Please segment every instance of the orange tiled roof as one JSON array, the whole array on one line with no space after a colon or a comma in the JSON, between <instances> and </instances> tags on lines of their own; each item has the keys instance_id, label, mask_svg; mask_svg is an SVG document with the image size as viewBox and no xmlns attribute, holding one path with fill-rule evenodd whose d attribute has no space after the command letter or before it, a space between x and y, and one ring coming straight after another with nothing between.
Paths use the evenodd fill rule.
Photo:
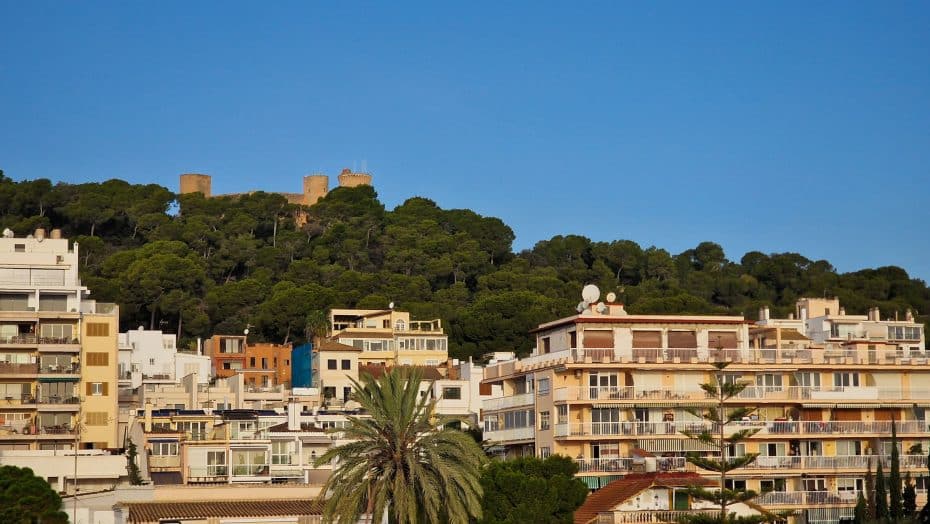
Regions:
<instances>
[{"instance_id":1,"label":"orange tiled roof","mask_svg":"<svg viewBox=\"0 0 930 524\"><path fill-rule=\"evenodd\" d=\"M611 509L641 492L653 486L670 487L680 487L692 485L713 486L717 485L714 481L707 479L696 473L689 472L681 473L648 473L630 474L621 479L615 480L587 497L583 505L574 512L574 524L587 524L596 519L599 513L611 510Z\"/></svg>"},{"instance_id":2,"label":"orange tiled roof","mask_svg":"<svg viewBox=\"0 0 930 524\"><path fill-rule=\"evenodd\" d=\"M324 340L314 346L314 350L319 351L355 351L360 352L363 350L361 348L357 348L353 346L340 343L335 341L329 340Z\"/></svg>"},{"instance_id":3,"label":"orange tiled roof","mask_svg":"<svg viewBox=\"0 0 930 524\"><path fill-rule=\"evenodd\" d=\"M219 517L247 518L262 517L322 515L323 503L317 500L299 500L215 501L126 503L129 523L155 523L168 519L205 519Z\"/></svg>"}]
</instances>

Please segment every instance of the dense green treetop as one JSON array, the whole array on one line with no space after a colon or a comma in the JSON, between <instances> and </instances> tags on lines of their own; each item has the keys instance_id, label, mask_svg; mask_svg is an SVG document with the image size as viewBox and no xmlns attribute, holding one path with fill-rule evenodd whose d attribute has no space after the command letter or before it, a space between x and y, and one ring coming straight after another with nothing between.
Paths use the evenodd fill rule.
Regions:
<instances>
[{"instance_id":1,"label":"dense green treetop","mask_svg":"<svg viewBox=\"0 0 930 524\"><path fill-rule=\"evenodd\" d=\"M913 309L925 323L930 306L930 291L924 281L911 278L904 269L891 266L839 274L827 260L814 261L795 253L747 253L737 261L729 260L718 243L704 242L679 254L627 240L599 242L577 235L556 236L520 253L512 251L513 231L498 218L481 216L469 210L444 210L427 198L414 197L387 211L372 187L337 188L311 208L290 205L282 195L262 193L206 199L201 194L177 195L158 185L135 185L119 180L82 184L54 184L44 179L16 182L0 174L0 226L23 236L38 228L62 228L64 236L80 244L81 277L96 299L120 303L123 330L141 325L179 333L182 345L214 333L239 333L251 323L255 340L303 341L308 312L333 307L380 308L392 301L418 318L441 318L450 336L450 351L457 358L478 357L492 350L530 351L534 342L526 332L542 322L573 314L584 283L596 283L603 292L615 291L631 312L741 314L754 319L759 306L771 305L773 315L786 316L800 296L838 296L848 312L864 314L869 306L879 306L885 316Z\"/></svg>"},{"instance_id":2,"label":"dense green treetop","mask_svg":"<svg viewBox=\"0 0 930 524\"><path fill-rule=\"evenodd\" d=\"M61 511L62 501L59 496L44 479L35 475L31 469L12 466L0 466L0 522L7 524L32 524L38 522L45 524L67 524L68 520L67 514Z\"/></svg>"}]
</instances>

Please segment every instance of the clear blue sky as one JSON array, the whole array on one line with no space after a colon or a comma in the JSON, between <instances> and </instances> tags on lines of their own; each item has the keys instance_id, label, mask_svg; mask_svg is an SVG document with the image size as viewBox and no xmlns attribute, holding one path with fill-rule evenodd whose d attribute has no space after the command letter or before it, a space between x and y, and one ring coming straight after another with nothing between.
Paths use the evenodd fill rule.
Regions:
<instances>
[{"instance_id":1,"label":"clear blue sky","mask_svg":"<svg viewBox=\"0 0 930 524\"><path fill-rule=\"evenodd\" d=\"M625 238L679 252L705 240L718 241L735 261L747 250L799 252L813 259L826 258L844 271L893 263L930 280L930 2L489 2L485 3L199 2L80 2L0 0L0 168L15 179L43 177L77 183L117 177L175 188L181 172L212 173L215 193L259 189L299 192L303 174L367 165L388 208L413 195L427 196L447 208L468 208L504 219L517 233L517 249L558 234L580 234L599 240Z\"/></svg>"}]
</instances>

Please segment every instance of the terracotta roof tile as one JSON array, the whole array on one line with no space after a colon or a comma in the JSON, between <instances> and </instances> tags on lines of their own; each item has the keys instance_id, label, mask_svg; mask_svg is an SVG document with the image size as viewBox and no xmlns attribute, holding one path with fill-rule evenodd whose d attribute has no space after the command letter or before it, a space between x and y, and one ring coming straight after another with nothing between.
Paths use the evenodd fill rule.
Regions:
<instances>
[{"instance_id":1,"label":"terracotta roof tile","mask_svg":"<svg viewBox=\"0 0 930 524\"><path fill-rule=\"evenodd\" d=\"M329 340L324 340L317 344L314 348L314 350L321 351L355 351L360 352L363 350L361 348L357 348L353 346L340 343L335 341Z\"/></svg>"},{"instance_id":2,"label":"terracotta roof tile","mask_svg":"<svg viewBox=\"0 0 930 524\"><path fill-rule=\"evenodd\" d=\"M607 511L647 489L653 486L672 487L679 487L691 485L712 486L717 485L713 480L707 479L696 473L689 472L685 473L650 473L630 474L621 479L615 480L587 497L583 505L574 512L574 524L587 524L596 519L599 513Z\"/></svg>"},{"instance_id":3,"label":"terracotta roof tile","mask_svg":"<svg viewBox=\"0 0 930 524\"><path fill-rule=\"evenodd\" d=\"M238 501L163 502L131 503L123 504L128 510L128 523L156 523L166 519L204 519L216 517L250 518L261 517L322 515L323 503L317 500L245 500Z\"/></svg>"}]
</instances>

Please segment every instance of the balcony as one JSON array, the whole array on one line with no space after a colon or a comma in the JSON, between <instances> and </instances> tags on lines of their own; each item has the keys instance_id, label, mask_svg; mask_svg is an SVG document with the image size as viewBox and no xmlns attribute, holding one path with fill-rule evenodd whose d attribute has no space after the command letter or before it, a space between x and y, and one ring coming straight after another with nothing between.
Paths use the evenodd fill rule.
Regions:
<instances>
[{"instance_id":1,"label":"balcony","mask_svg":"<svg viewBox=\"0 0 930 524\"><path fill-rule=\"evenodd\" d=\"M8 396L4 397L0 397L0 407L21 407L34 409L36 403L34 398L30 396Z\"/></svg>"},{"instance_id":2,"label":"balcony","mask_svg":"<svg viewBox=\"0 0 930 524\"><path fill-rule=\"evenodd\" d=\"M41 395L37 400L37 409L47 411L64 411L79 410L80 399L76 396L66 397L51 395L47 396Z\"/></svg>"},{"instance_id":3,"label":"balcony","mask_svg":"<svg viewBox=\"0 0 930 524\"><path fill-rule=\"evenodd\" d=\"M269 476L269 466L266 464L241 464L232 466L232 477L246 477Z\"/></svg>"},{"instance_id":4,"label":"balcony","mask_svg":"<svg viewBox=\"0 0 930 524\"><path fill-rule=\"evenodd\" d=\"M784 469L827 470L846 469L864 471L870 466L875 468L880 460L884 469L890 469L891 463L890 457L874 455L855 455L853 456L759 456L750 464L744 467L748 469ZM901 455L899 461L901 469L926 469L927 459L926 455Z\"/></svg>"},{"instance_id":5,"label":"balcony","mask_svg":"<svg viewBox=\"0 0 930 524\"><path fill-rule=\"evenodd\" d=\"M660 457L645 459L641 458L619 457L617 458L581 459L576 459L575 461L579 468L579 473L596 473L629 472L637 470L642 471L646 469L646 460L655 460L655 469L660 472L677 471L684 471L689 467L685 457ZM695 469L693 466L689 469Z\"/></svg>"},{"instance_id":6,"label":"balcony","mask_svg":"<svg viewBox=\"0 0 930 524\"><path fill-rule=\"evenodd\" d=\"M890 389L867 386L849 387L768 386L748 386L730 401L735 403L741 400L833 402L840 402L930 399L930 389ZM713 398L701 389L666 389L644 388L634 386L600 387L575 386L571 387L555 388L553 399L557 402L586 401L591 402L613 402L653 400L713 401Z\"/></svg>"},{"instance_id":7,"label":"balcony","mask_svg":"<svg viewBox=\"0 0 930 524\"><path fill-rule=\"evenodd\" d=\"M62 375L80 375L80 365L76 363L66 365L58 364L41 364L39 367L39 374Z\"/></svg>"},{"instance_id":8,"label":"balcony","mask_svg":"<svg viewBox=\"0 0 930 524\"><path fill-rule=\"evenodd\" d=\"M486 431L484 434L484 438L489 441L494 442L522 441L527 440L534 440L535 436L535 427L525 427L523 428L517 428L493 431Z\"/></svg>"},{"instance_id":9,"label":"balcony","mask_svg":"<svg viewBox=\"0 0 930 524\"><path fill-rule=\"evenodd\" d=\"M32 376L38 373L39 366L34 363L20 363L0 362L0 375L13 375Z\"/></svg>"},{"instance_id":10,"label":"balcony","mask_svg":"<svg viewBox=\"0 0 930 524\"><path fill-rule=\"evenodd\" d=\"M713 430L713 425L699 422L646 422L629 421L625 422L599 422L559 424L556 429L556 436L574 437L579 436L627 436L634 437L639 436L674 435L681 435L682 431L686 431L698 433L705 429Z\"/></svg>"},{"instance_id":11,"label":"balcony","mask_svg":"<svg viewBox=\"0 0 930 524\"><path fill-rule=\"evenodd\" d=\"M188 467L188 477L187 481L190 483L206 483L225 482L228 477L228 471L227 467L224 463L223 465L208 465L204 467Z\"/></svg>"},{"instance_id":12,"label":"balcony","mask_svg":"<svg viewBox=\"0 0 930 524\"><path fill-rule=\"evenodd\" d=\"M804 508L820 506L855 505L858 493L854 491L833 492L821 491L770 491L760 495L752 501L768 509L780 506L798 506Z\"/></svg>"},{"instance_id":13,"label":"balcony","mask_svg":"<svg viewBox=\"0 0 930 524\"><path fill-rule=\"evenodd\" d=\"M597 518L596 524L651 524L674 523L681 522L684 518L699 515L705 515L709 517L713 517L719 515L719 510L707 509L701 510L664 510L626 511L604 512L599 514Z\"/></svg>"},{"instance_id":14,"label":"balcony","mask_svg":"<svg viewBox=\"0 0 930 524\"><path fill-rule=\"evenodd\" d=\"M149 455L148 460L148 466L151 471L159 471L176 470L180 468L181 462L179 455Z\"/></svg>"},{"instance_id":15,"label":"balcony","mask_svg":"<svg viewBox=\"0 0 930 524\"><path fill-rule=\"evenodd\" d=\"M518 407L519 406L532 406L535 402L535 397L534 393L526 393L516 395L490 399L486 400L481 404L484 411L493 411Z\"/></svg>"},{"instance_id":16,"label":"balcony","mask_svg":"<svg viewBox=\"0 0 930 524\"><path fill-rule=\"evenodd\" d=\"M23 346L35 346L37 343L37 338L35 334L17 334L19 335L4 336L0 336L0 345Z\"/></svg>"}]
</instances>

